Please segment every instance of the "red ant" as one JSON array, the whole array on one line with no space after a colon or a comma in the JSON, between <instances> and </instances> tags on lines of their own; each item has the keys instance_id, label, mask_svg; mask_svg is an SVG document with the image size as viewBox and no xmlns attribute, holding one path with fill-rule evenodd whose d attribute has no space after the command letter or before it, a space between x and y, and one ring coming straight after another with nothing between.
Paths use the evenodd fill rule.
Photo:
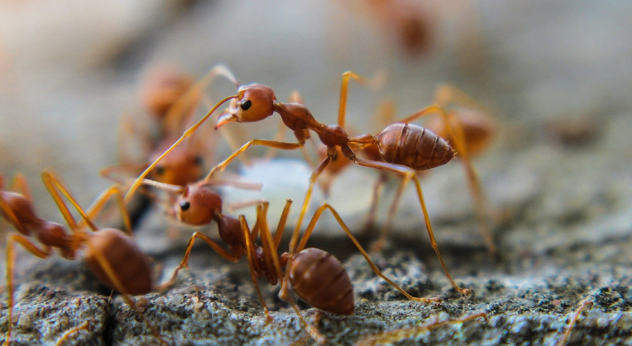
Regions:
<instances>
[{"instance_id":1,"label":"red ant","mask_svg":"<svg viewBox=\"0 0 632 346\"><path fill-rule=\"evenodd\" d=\"M210 103L203 93L215 78L222 76L237 86L240 86L232 73L224 65L217 65L212 68L198 81L194 83L193 78L173 68L161 65L150 69L141 89L141 98L145 108L159 126L157 135L153 139L148 130L142 131L129 119L123 118L121 122L119 141L121 148L122 165L105 168L101 171L101 175L121 183L112 177L113 173L123 170L145 169L148 163L135 164L136 160L130 158L129 138L142 139L141 147L148 162L152 162L162 153L169 148L182 132L194 119L195 111L201 102ZM217 141L217 137L209 133L203 135L204 146L200 140L190 141L188 145L179 147L168 155L152 174L152 179L169 184L184 185L197 181L202 177L204 160L202 153L203 148L212 148ZM232 147L235 141L229 133L221 132Z\"/></svg>"},{"instance_id":2,"label":"red ant","mask_svg":"<svg viewBox=\"0 0 632 346\"><path fill-rule=\"evenodd\" d=\"M78 204L59 178L51 171L46 171L41 174L44 184L54 200L72 232L68 233L62 225L39 218L35 213L27 183L23 176L17 175L15 179L16 185L21 192L0 191L0 208L3 217L11 223L19 233L8 235L6 258L7 266L8 310L8 329L4 345L8 346L11 342L12 320L14 301L13 275L15 263L15 245L19 244L29 252L40 258L47 258L52 255L52 249L57 248L65 259L76 260L78 250L82 250L88 266L99 280L107 286L121 293L129 305L143 317L130 296L146 294L152 291L153 287L149 262L131 236L130 222L125 209L121 192L116 185L103 192L86 213ZM123 216L128 234L113 228L98 229L91 220L113 196L117 199ZM77 223L63 200L63 195L82 216L83 222ZM58 344L75 332L90 328L87 322L64 333ZM157 331L143 318L148 327L162 344L166 344ZM44 247L39 246L29 238L32 234ZM3 180L0 175L0 190L4 188ZM86 224L93 232L87 232L83 229Z\"/></svg>"},{"instance_id":3,"label":"red ant","mask_svg":"<svg viewBox=\"0 0 632 346\"><path fill-rule=\"evenodd\" d=\"M228 250L205 235L197 232L192 235L182 261L175 270L170 280L160 287L165 288L174 283L180 270L188 267L188 260L196 238L202 240L221 256L230 261L237 262L245 254L248 259L252 281L263 306L267 321L271 320L267 306L258 286L257 279L263 277L272 285L281 284L280 298L289 302L300 318L313 338L321 343L325 341L324 337L304 320L298 307L288 292L288 286L292 287L298 296L320 310L342 315L351 315L354 310L353 289L347 273L338 260L330 254L322 250L314 248L305 248L306 244L324 210L329 209L347 235L365 258L375 273L398 290L409 299L421 302L440 302L439 298L421 298L413 297L382 274L372 261L333 207L325 203L316 211L298 245L294 246L298 240L297 233L293 235L289 253L284 253L279 257L277 253L289 213L292 201L287 200L273 238L267 222L268 201L261 201L257 206L257 219L255 225L251 231L243 214L237 218L222 214L222 200L219 194L207 187L208 181L182 187L143 179L142 183L178 193L177 201L174 205L174 210L179 221L192 225L206 225L216 221L220 238L227 244ZM260 233L262 243L261 247L254 242ZM283 266L287 266L286 272L282 271ZM469 293L469 289L462 292Z\"/></svg>"},{"instance_id":4,"label":"red ant","mask_svg":"<svg viewBox=\"0 0 632 346\"><path fill-rule=\"evenodd\" d=\"M436 89L434 102L446 110L446 114L449 119L451 128L461 132L465 150L463 150L464 166L468 180L468 185L474 200L481 231L490 253L494 254L496 249L485 219L486 211L486 200L475 171L469 160L468 155L475 156L485 151L489 146L495 132L495 124L485 108L472 98L460 90L450 85L443 85ZM390 227L395 217L399 202L403 192L403 186L400 186L390 207L387 221L382 229L381 237L374 244L374 249L379 250L385 244ZM430 117L424 127L445 140L450 144L455 143L444 117ZM352 161L346 160L341 160L337 158L328 166L324 172L326 179L322 184L323 190L327 193L334 178L342 172ZM382 171L374 186L372 201L367 226L371 226L377 213L377 205L381 188L388 178L387 173ZM391 101L381 103L377 115L383 123L395 123L394 119L396 112L395 107ZM361 153L368 159L374 161L383 161L378 145L367 145L362 148ZM325 158L326 152L322 150L321 157ZM460 105L460 107L448 107L452 104Z\"/></svg>"}]
</instances>

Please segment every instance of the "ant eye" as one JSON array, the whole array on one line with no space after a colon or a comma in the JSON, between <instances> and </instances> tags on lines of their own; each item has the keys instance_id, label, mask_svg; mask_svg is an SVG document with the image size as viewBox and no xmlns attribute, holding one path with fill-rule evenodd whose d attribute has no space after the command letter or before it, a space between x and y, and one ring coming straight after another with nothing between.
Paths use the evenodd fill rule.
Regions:
<instances>
[{"instance_id":1,"label":"ant eye","mask_svg":"<svg viewBox=\"0 0 632 346\"><path fill-rule=\"evenodd\" d=\"M180 203L180 207L182 211L187 211L190 207L190 203L187 201Z\"/></svg>"},{"instance_id":2,"label":"ant eye","mask_svg":"<svg viewBox=\"0 0 632 346\"><path fill-rule=\"evenodd\" d=\"M163 166L159 166L155 168L155 171L157 175L163 175L165 172L165 168Z\"/></svg>"},{"instance_id":3,"label":"ant eye","mask_svg":"<svg viewBox=\"0 0 632 346\"><path fill-rule=\"evenodd\" d=\"M194 159L194 163L199 166L202 166L204 162L204 159L200 156L195 156Z\"/></svg>"},{"instance_id":4,"label":"ant eye","mask_svg":"<svg viewBox=\"0 0 632 346\"><path fill-rule=\"evenodd\" d=\"M245 100L247 101L243 101L240 106L242 110L246 111L247 110L252 106L252 102L249 100Z\"/></svg>"}]
</instances>

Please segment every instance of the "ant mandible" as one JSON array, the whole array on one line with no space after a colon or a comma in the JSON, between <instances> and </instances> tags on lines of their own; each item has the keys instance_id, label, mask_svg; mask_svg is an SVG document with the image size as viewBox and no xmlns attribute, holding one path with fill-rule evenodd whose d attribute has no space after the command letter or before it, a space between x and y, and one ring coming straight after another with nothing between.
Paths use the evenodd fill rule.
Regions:
<instances>
[{"instance_id":1,"label":"ant mandible","mask_svg":"<svg viewBox=\"0 0 632 346\"><path fill-rule=\"evenodd\" d=\"M441 256L434 236L416 171L431 169L449 162L456 154L446 141L425 128L409 123L420 117L434 113L440 113L444 119L449 132L455 140L456 149L467 159L466 148L463 142L462 131L455 132L452 128L445 111L439 104L426 107L406 118L401 122L390 125L377 136L367 134L355 137L349 137L344 129L348 82L352 78L362 83L367 83L366 79L350 71L343 74L338 117L338 125L329 125L318 122L304 105L297 103L282 103L276 100L274 92L270 87L259 84L241 85L236 95L228 96L215 105L206 115L184 133L178 140L141 174L131 186L125 198L127 202L146 176L158 163L165 156L187 137L191 136L204 121L223 103L230 101L229 111L218 118L216 129L230 122L254 122L262 120L270 116L275 112L280 115L284 124L293 131L299 143L291 143L254 139L245 144L225 160L214 167L206 177L207 180L217 171L221 171L240 154L253 145L261 145L286 150L301 148L305 143L310 130L316 132L321 142L327 146L327 156L317 167L311 175L309 185L292 239L297 240L301 225L310 201L313 187L318 177L338 153L338 147L341 153L350 160L361 166L394 172L403 176L403 180L400 186L401 191L411 179L415 184L417 194L432 247L436 253L445 274L455 289L463 294L470 292L458 286L449 273ZM358 158L349 144L361 147L376 145L384 162ZM291 249L297 244L292 243Z\"/></svg>"},{"instance_id":2,"label":"ant mandible","mask_svg":"<svg viewBox=\"0 0 632 346\"><path fill-rule=\"evenodd\" d=\"M166 344L159 334L143 316L129 295L138 295L150 293L153 287L149 262L131 236L130 221L124 206L122 194L116 185L103 192L86 213L78 204L59 178L51 171L44 171L41 176L44 183L72 232L68 233L62 225L42 219L35 214L30 193L26 181L22 175L17 175L14 184L21 192L0 191L0 209L3 217L9 221L19 233L8 235L6 255L8 298L8 329L3 346L7 346L11 343L12 320L14 301L13 277L15 262L15 245L19 244L29 252L40 258L48 258L52 253L53 248L59 249L63 258L75 261L78 251L83 250L85 259L90 269L101 282L121 293L127 302L143 319L153 334L159 339L162 344ZM98 229L91 220L105 205L112 196L118 201L127 230L127 234L116 228ZM86 322L64 333L57 345L74 333L89 328L89 324ZM77 223L63 200L63 195L82 216L83 222ZM30 239L31 234L44 246L39 246ZM83 230L86 224L93 232L89 233ZM0 190L4 188L3 180L0 175Z\"/></svg>"},{"instance_id":3,"label":"ant mandible","mask_svg":"<svg viewBox=\"0 0 632 346\"><path fill-rule=\"evenodd\" d=\"M166 288L174 283L180 270L188 267L189 257L196 239L202 240L221 256L229 261L236 262L245 254L247 256L252 280L263 306L267 321L271 320L267 306L258 286L257 279L263 276L272 286L281 282L280 298L289 302L298 315L312 337L321 343L325 341L324 337L304 320L298 307L288 292L288 286L292 287L298 296L320 310L342 315L351 315L354 310L354 302L352 286L348 275L338 260L324 250L313 248L306 248L306 244L323 212L329 209L344 231L364 257L375 273L394 287L409 299L425 303L441 301L438 297L428 298L413 297L385 276L372 261L333 207L325 203L316 211L298 245L291 245L289 253L284 253L279 257L277 253L290 210L292 200L287 200L273 238L267 222L268 201L260 201L257 206L257 219L254 228L250 229L243 214L237 218L222 213L222 201L221 196L206 185L192 185L185 187L164 184L145 179L143 183L174 192L179 194L174 205L174 211L179 221L193 225L206 225L216 221L220 238L228 246L228 250L205 235L197 232L192 235L182 261L175 270L170 280L159 288ZM290 244L296 244L298 240L295 233ZM255 243L260 233L262 246ZM322 280L329 276L333 281ZM286 272L282 271L282 266L287 266Z\"/></svg>"}]
</instances>

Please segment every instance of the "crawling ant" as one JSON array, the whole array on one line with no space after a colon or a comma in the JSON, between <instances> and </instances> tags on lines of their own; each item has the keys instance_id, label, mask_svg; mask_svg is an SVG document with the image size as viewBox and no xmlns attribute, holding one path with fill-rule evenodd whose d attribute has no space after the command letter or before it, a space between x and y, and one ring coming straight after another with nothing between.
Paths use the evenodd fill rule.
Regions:
<instances>
[{"instance_id":1,"label":"crawling ant","mask_svg":"<svg viewBox=\"0 0 632 346\"><path fill-rule=\"evenodd\" d=\"M47 258L52 255L53 248L57 248L64 259L75 260L79 251L83 251L85 262L98 279L107 286L121 293L127 302L144 320L150 330L162 344L166 344L159 334L142 315L130 296L146 294L152 291L153 287L149 262L131 236L130 222L125 209L121 192L116 185L103 192L86 212L82 209L64 186L63 182L51 171L43 171L42 178L44 184L54 200L71 231L70 233L60 224L41 219L35 213L27 183L22 175L17 175L15 180L18 192L0 191L0 209L4 218L10 222L19 233L8 235L6 252L8 299L8 329L3 346L7 346L11 343L12 321L14 302L13 276L15 263L15 245L19 244L30 253L40 258ZM124 217L127 233L112 228L98 229L91 220L111 198L116 198ZM83 221L78 224L63 200L62 196L66 198L82 217ZM87 322L64 333L58 344L75 332L90 328ZM34 236L43 246L31 240L29 236ZM3 180L0 176L0 190L4 188ZM88 233L84 229L86 225L93 231Z\"/></svg>"},{"instance_id":2,"label":"crawling ant","mask_svg":"<svg viewBox=\"0 0 632 346\"><path fill-rule=\"evenodd\" d=\"M197 232L192 235L182 261L175 270L170 280L160 287L169 287L174 283L180 270L188 267L189 257L196 239L202 240L221 256L229 261L238 262L243 255L247 255L252 281L263 306L267 321L271 320L267 306L258 286L257 279L263 277L272 285L281 284L280 298L289 302L298 315L312 337L321 343L325 341L324 337L304 320L298 307L288 292L290 285L296 294L316 308L328 312L341 315L352 315L354 310L353 289L348 275L338 260L324 250L305 247L323 211L329 209L347 235L365 258L375 273L394 287L409 299L421 302L440 302L439 298L421 298L413 297L382 274L356 239L333 207L324 202L315 213L299 242L297 234L293 235L289 251L278 256L277 252L289 214L292 201L287 200L273 238L267 222L268 201L261 201L257 206L257 218L255 226L250 229L244 216L237 218L222 214L222 198L205 184L197 184L181 187L145 180L143 183L167 190L178 194L174 209L178 219L186 224L202 226L216 221L220 238L227 245L228 250L205 235ZM262 246L254 242L260 234ZM282 266L287 266L285 273ZM462 292L469 293L469 289Z\"/></svg>"}]
</instances>

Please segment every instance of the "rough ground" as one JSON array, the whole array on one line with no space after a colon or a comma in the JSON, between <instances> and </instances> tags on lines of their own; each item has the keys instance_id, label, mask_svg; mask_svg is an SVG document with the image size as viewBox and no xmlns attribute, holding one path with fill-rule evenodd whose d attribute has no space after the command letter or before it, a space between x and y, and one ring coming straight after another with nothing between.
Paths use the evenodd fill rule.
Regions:
<instances>
[{"instance_id":1,"label":"rough ground","mask_svg":"<svg viewBox=\"0 0 632 346\"><path fill-rule=\"evenodd\" d=\"M116 163L116 118L136 106L136 78L150 61L178 61L187 71L200 74L216 62L226 62L243 82L257 81L273 85L281 100L293 89L299 89L316 118L335 122L340 73L348 68L367 75L380 68L389 71L389 81L380 91L370 92L354 86L349 99L349 123L362 127L362 114L372 114L377 98L394 97L403 115L431 102L432 91L441 82L452 82L498 110L499 135L492 150L475 161L491 205L498 258L491 259L480 237L459 161L434 170L422 182L439 247L453 278L474 293L463 298L450 287L429 244L413 189L406 192L388 249L370 255L383 272L415 297L442 297L442 304L426 305L409 301L374 274L332 218L324 217L309 245L326 249L340 258L354 283L355 315L348 317L323 314L317 326L333 345L354 345L377 333L402 329L401 345L555 345L579 303L587 297L593 304L582 313L569 340L570 345L632 345L632 154L628 131L632 126L632 105L630 101L632 48L629 38L631 6L622 1L596 5L591 2L474 2L480 14L480 32L485 41L484 62L476 69L466 68L470 52L458 40L458 6L445 8L436 14L443 24L438 46L427 56L414 60L399 55L394 44L375 32L368 21L330 3L306 2L296 8L285 2L283 10L268 2L247 5L237 2L195 3L178 15L165 15L174 3L108 11L94 7L78 20L35 26L24 36L26 24L0 19L0 92L0 168L5 176L23 170L32 184L38 210L45 217L60 221L59 215L38 180L40 170L51 165L63 176L84 206L108 184L96 178L99 168ZM174 345L242 345L314 344L290 307L277 298L278 288L259 282L274 321L267 324L245 262L229 264L205 246L195 246L190 267L169 290L134 298L146 318ZM19 250L14 345L54 345L64 332L87 321L89 327L70 336L62 345L158 345L141 318L116 295L110 300L108 290L98 285L81 262L67 262L58 258L42 261ZM155 259L156 275L169 276L182 257L190 230L185 230L175 239L160 211L149 212L137 230L138 242ZM367 206L367 189L376 175L353 168L334 185L330 202L368 246L370 239L361 232ZM274 207L291 197L300 205L306 176L283 179L261 176ZM488 317L426 330L421 325L468 316L484 311ZM3 4L4 17L16 10L36 24L42 22L34 5L25 9ZM6 290L1 286L0 341L7 328ZM395 185L388 185L378 220L384 220ZM316 323L317 311L300 302L306 320ZM210 92L216 99L234 91L220 84ZM120 23L118 30L104 31L99 23ZM249 180L256 180L253 171L241 171ZM573 131L585 129L584 135L572 136ZM227 199L241 199L227 191ZM316 195L314 207L323 199ZM201 230L213 234L215 227Z\"/></svg>"}]
</instances>

